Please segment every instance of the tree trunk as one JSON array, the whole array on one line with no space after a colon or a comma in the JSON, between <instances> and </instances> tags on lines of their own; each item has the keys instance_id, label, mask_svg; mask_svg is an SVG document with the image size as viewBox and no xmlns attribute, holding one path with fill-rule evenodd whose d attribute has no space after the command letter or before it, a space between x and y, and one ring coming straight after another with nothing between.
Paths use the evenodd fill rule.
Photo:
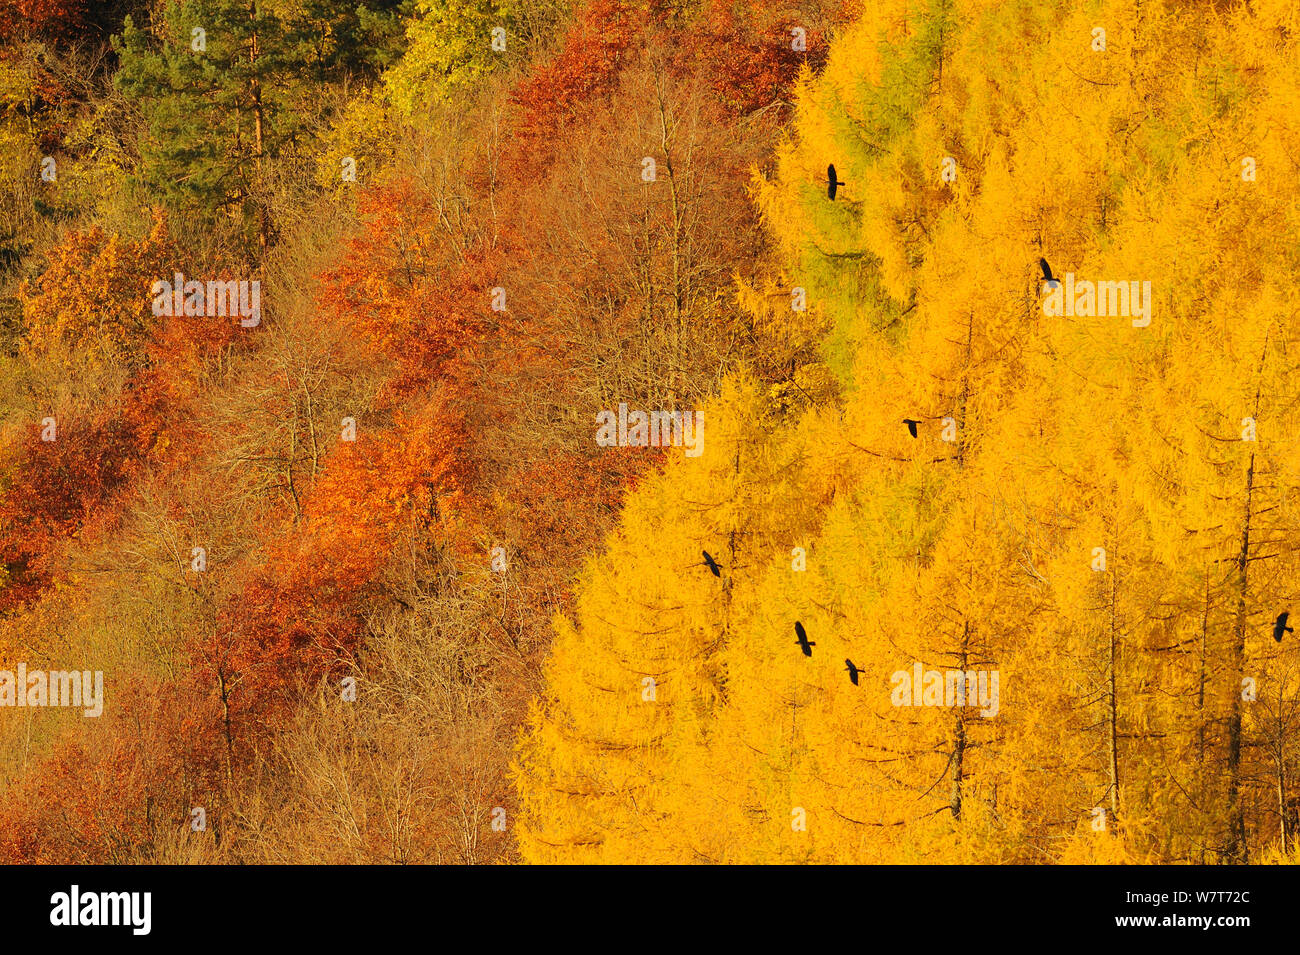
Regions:
<instances>
[{"instance_id":1,"label":"tree trunk","mask_svg":"<svg viewBox=\"0 0 1300 955\"><path fill-rule=\"evenodd\" d=\"M262 187L262 162L264 154L264 112L260 82L255 70L259 55L259 36L255 26L251 40L250 63L253 67L253 78L251 84L251 92L254 111L255 157L259 194ZM269 218L264 196L260 195L256 197L258 211L259 233L259 246L264 249L269 245ZM255 24L258 18L257 4L253 3L252 16Z\"/></svg>"},{"instance_id":2,"label":"tree trunk","mask_svg":"<svg viewBox=\"0 0 1300 955\"><path fill-rule=\"evenodd\" d=\"M953 818L960 820L963 797L963 777L966 740L964 715L965 709L961 704L954 707L955 717L954 745L952 759L952 782L950 796L950 807ZM964 673L967 669L970 628L969 620L963 625L963 633L959 658L959 667ZM969 689L966 689L966 698L969 699ZM953 701L958 704L963 701Z\"/></svg>"},{"instance_id":3,"label":"tree trunk","mask_svg":"<svg viewBox=\"0 0 1300 955\"><path fill-rule=\"evenodd\" d=\"M1117 703L1117 688L1116 669L1118 637L1116 624L1117 580L1117 572L1112 565L1109 619L1108 659L1107 666L1108 701L1108 746L1110 785L1110 802L1112 819L1118 820L1120 812L1120 778L1118 754Z\"/></svg>"},{"instance_id":4,"label":"tree trunk","mask_svg":"<svg viewBox=\"0 0 1300 955\"><path fill-rule=\"evenodd\" d=\"M1231 694L1232 703L1228 735L1228 833L1227 856L1229 863L1245 863L1248 858L1245 835L1244 808L1241 799L1240 769L1242 745L1242 707L1240 680L1243 668L1247 619L1247 601L1249 558L1255 459L1252 452L1246 476L1246 494L1240 550L1237 557L1237 607L1229 672L1237 682Z\"/></svg>"}]
</instances>

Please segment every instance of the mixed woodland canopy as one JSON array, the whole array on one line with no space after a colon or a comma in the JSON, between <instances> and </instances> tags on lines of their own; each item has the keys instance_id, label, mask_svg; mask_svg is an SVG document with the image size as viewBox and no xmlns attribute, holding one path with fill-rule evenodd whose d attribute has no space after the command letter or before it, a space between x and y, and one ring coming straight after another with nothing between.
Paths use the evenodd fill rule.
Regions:
<instances>
[{"instance_id":1,"label":"mixed woodland canopy","mask_svg":"<svg viewBox=\"0 0 1300 955\"><path fill-rule=\"evenodd\" d=\"M0 706L0 861L53 863L698 862L1295 862L1300 824L1300 639L1274 622L1300 594L1300 72L1300 7L1292 0L367 0L6 0L0 27L0 669L103 671L105 709ZM154 314L152 286L175 276L261 283L262 319ZM704 451L597 444L597 416L621 405L699 413ZM1152 283L1152 318L1044 313L1044 265L1071 281ZM998 708L896 704L892 676L922 670L998 673Z\"/></svg>"}]
</instances>

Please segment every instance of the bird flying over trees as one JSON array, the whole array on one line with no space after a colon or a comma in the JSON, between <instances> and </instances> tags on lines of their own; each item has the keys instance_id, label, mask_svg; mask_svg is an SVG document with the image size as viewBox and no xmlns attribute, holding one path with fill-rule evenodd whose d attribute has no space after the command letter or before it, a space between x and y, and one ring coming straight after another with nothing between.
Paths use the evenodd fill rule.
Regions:
<instances>
[{"instance_id":1,"label":"bird flying over trees","mask_svg":"<svg viewBox=\"0 0 1300 955\"><path fill-rule=\"evenodd\" d=\"M850 682L857 687L859 684L859 675L861 671L850 659L845 659L846 669L849 674Z\"/></svg>"},{"instance_id":2,"label":"bird flying over trees","mask_svg":"<svg viewBox=\"0 0 1300 955\"><path fill-rule=\"evenodd\" d=\"M1289 611L1283 611L1276 619L1273 630L1273 636L1276 642L1282 642L1284 632L1293 632L1294 628L1287 625L1289 615Z\"/></svg>"},{"instance_id":3,"label":"bird flying over trees","mask_svg":"<svg viewBox=\"0 0 1300 955\"><path fill-rule=\"evenodd\" d=\"M920 422L918 419L908 419L903 419L903 423L907 425L910 434L912 438L918 438L918 426Z\"/></svg>"},{"instance_id":4,"label":"bird flying over trees","mask_svg":"<svg viewBox=\"0 0 1300 955\"><path fill-rule=\"evenodd\" d=\"M838 187L845 184L845 181L838 179L835 166L831 163L827 168L828 196L833 202L836 197Z\"/></svg>"},{"instance_id":5,"label":"bird flying over trees","mask_svg":"<svg viewBox=\"0 0 1300 955\"><path fill-rule=\"evenodd\" d=\"M795 627L797 638L796 642L806 657L812 657L812 647L816 645L815 642L808 641L806 632L801 622L796 622Z\"/></svg>"},{"instance_id":6,"label":"bird flying over trees","mask_svg":"<svg viewBox=\"0 0 1300 955\"><path fill-rule=\"evenodd\" d=\"M709 568L714 577L721 577L719 566L711 555L706 551L702 551L704 559L703 564Z\"/></svg>"},{"instance_id":7,"label":"bird flying over trees","mask_svg":"<svg viewBox=\"0 0 1300 955\"><path fill-rule=\"evenodd\" d=\"M1049 283L1058 283L1051 270L1050 266L1045 258L1041 257L1039 263L1043 273L1044 280Z\"/></svg>"}]
</instances>

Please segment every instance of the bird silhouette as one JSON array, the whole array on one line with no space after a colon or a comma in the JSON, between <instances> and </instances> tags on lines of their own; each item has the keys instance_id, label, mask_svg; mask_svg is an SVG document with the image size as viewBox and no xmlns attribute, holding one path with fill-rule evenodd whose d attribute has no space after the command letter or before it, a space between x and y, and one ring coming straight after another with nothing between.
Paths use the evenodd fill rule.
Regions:
<instances>
[{"instance_id":1,"label":"bird silhouette","mask_svg":"<svg viewBox=\"0 0 1300 955\"><path fill-rule=\"evenodd\" d=\"M704 559L703 564L707 566L713 575L720 578L720 570L718 565L712 556L706 551L702 551Z\"/></svg>"},{"instance_id":2,"label":"bird silhouette","mask_svg":"<svg viewBox=\"0 0 1300 955\"><path fill-rule=\"evenodd\" d=\"M835 166L831 163L827 168L828 184L828 196L832 201L835 200L838 187L845 184L845 181L838 179Z\"/></svg>"},{"instance_id":3,"label":"bird silhouette","mask_svg":"<svg viewBox=\"0 0 1300 955\"><path fill-rule=\"evenodd\" d=\"M1289 611L1284 611L1276 619L1273 630L1273 636L1276 642L1282 642L1284 632L1293 632L1294 628L1287 625L1289 615Z\"/></svg>"},{"instance_id":4,"label":"bird silhouette","mask_svg":"<svg viewBox=\"0 0 1300 955\"><path fill-rule=\"evenodd\" d=\"M1040 266L1042 270L1044 279L1048 283L1059 284L1059 280L1055 278L1047 261L1045 258L1040 257Z\"/></svg>"},{"instance_id":5,"label":"bird silhouette","mask_svg":"<svg viewBox=\"0 0 1300 955\"><path fill-rule=\"evenodd\" d=\"M855 686L859 685L859 675L861 671L854 665L850 659L845 659L846 669L849 674L850 681Z\"/></svg>"},{"instance_id":6,"label":"bird silhouette","mask_svg":"<svg viewBox=\"0 0 1300 955\"><path fill-rule=\"evenodd\" d=\"M801 622L796 622L795 626L795 630L797 637L797 643L806 657L812 657L812 647L816 645L815 642L808 641L806 632Z\"/></svg>"},{"instance_id":7,"label":"bird silhouette","mask_svg":"<svg viewBox=\"0 0 1300 955\"><path fill-rule=\"evenodd\" d=\"M908 427L911 437L916 438L918 437L918 428L919 420L908 418L910 419L903 419L903 421Z\"/></svg>"}]
</instances>

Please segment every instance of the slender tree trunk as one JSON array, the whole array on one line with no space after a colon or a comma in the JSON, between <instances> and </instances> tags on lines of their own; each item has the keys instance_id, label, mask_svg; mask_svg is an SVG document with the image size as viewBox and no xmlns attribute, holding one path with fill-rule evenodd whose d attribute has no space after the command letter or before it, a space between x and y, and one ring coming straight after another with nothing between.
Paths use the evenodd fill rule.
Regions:
<instances>
[{"instance_id":1,"label":"slender tree trunk","mask_svg":"<svg viewBox=\"0 0 1300 955\"><path fill-rule=\"evenodd\" d=\"M965 707L957 704L954 708L955 715L954 744L952 762L952 780L950 796L950 809L954 819L960 819L963 798L964 760L966 744L965 722L964 717ZM959 667L963 673L967 670L970 629L970 624L967 620L963 626L963 631L959 661ZM969 700L969 687L965 692L965 698ZM965 701L953 701L959 704Z\"/></svg>"},{"instance_id":2,"label":"slender tree trunk","mask_svg":"<svg viewBox=\"0 0 1300 955\"><path fill-rule=\"evenodd\" d=\"M1201 806L1206 805L1205 780L1205 752L1206 720L1204 711L1207 680L1208 620L1211 599L1210 588L1210 568L1207 564L1206 571L1205 598L1202 621L1202 629L1199 652L1198 675L1198 695L1197 702L1198 724L1197 738L1198 752L1197 772L1198 782L1197 790ZM1205 848L1202 842L1198 860L1201 865L1205 863Z\"/></svg>"},{"instance_id":3,"label":"slender tree trunk","mask_svg":"<svg viewBox=\"0 0 1300 955\"><path fill-rule=\"evenodd\" d=\"M674 365L672 378L673 400L674 404L681 399L682 368L684 363L683 346L683 327L684 295L682 278L681 253L682 210L679 189L671 154L671 134L662 84L662 76L656 82L660 124L661 144L664 154L670 189L672 220L673 345Z\"/></svg>"},{"instance_id":4,"label":"slender tree trunk","mask_svg":"<svg viewBox=\"0 0 1300 955\"><path fill-rule=\"evenodd\" d=\"M253 67L253 77L251 85L251 92L254 111L255 157L258 189L260 194L263 185L262 174L264 151L264 111L260 81L256 73L256 66L259 56L259 35L255 26L251 40L250 63ZM269 245L269 218L264 196L259 195L256 199L258 211L259 229L259 246L264 249ZM257 3L252 5L252 18L256 24L258 17Z\"/></svg>"},{"instance_id":5,"label":"slender tree trunk","mask_svg":"<svg viewBox=\"0 0 1300 955\"><path fill-rule=\"evenodd\" d=\"M1118 635L1116 622L1117 582L1117 572L1112 565L1110 596L1107 676L1108 692L1108 746L1110 787L1110 802L1112 818L1118 820L1120 812L1120 777L1118 753L1117 681L1116 671Z\"/></svg>"},{"instance_id":6,"label":"slender tree trunk","mask_svg":"<svg viewBox=\"0 0 1300 955\"><path fill-rule=\"evenodd\" d=\"M223 726L226 745L225 761L225 768L228 786L233 786L233 738L231 724L229 700L229 688L224 670L219 666L217 672L223 715Z\"/></svg>"},{"instance_id":7,"label":"slender tree trunk","mask_svg":"<svg viewBox=\"0 0 1300 955\"><path fill-rule=\"evenodd\" d=\"M1278 746L1279 750L1279 757L1276 762L1276 786L1279 814L1281 849L1283 855L1288 854L1289 844L1289 832L1285 792L1285 768L1282 750L1283 740L1279 734Z\"/></svg>"},{"instance_id":8,"label":"slender tree trunk","mask_svg":"<svg viewBox=\"0 0 1300 955\"><path fill-rule=\"evenodd\" d=\"M1203 766L1205 753L1205 738L1206 728L1204 716L1205 694L1207 679L1207 662L1208 620L1210 604L1210 570L1207 564L1206 573L1205 598L1202 621L1202 630L1199 650L1197 707L1198 715L1198 748L1199 764Z\"/></svg>"},{"instance_id":9,"label":"slender tree trunk","mask_svg":"<svg viewBox=\"0 0 1300 955\"><path fill-rule=\"evenodd\" d=\"M950 808L954 819L960 819L963 795L964 761L966 742L964 707L959 705L955 709L955 720L952 763L952 783L950 797ZM958 435L957 460L959 470L964 467L965 451L967 440L965 415L969 396L969 373L973 336L973 315L968 320L968 333L965 352L965 365L959 411L960 431ZM964 673L967 667L970 632L970 620L964 620L959 659L960 668ZM973 587L973 576L968 571L968 584Z\"/></svg>"},{"instance_id":10,"label":"slender tree trunk","mask_svg":"<svg viewBox=\"0 0 1300 955\"><path fill-rule=\"evenodd\" d=\"M1247 597L1253 489L1255 472L1255 456L1252 452L1246 476L1246 493L1240 549L1237 556L1237 606L1229 671L1238 682L1231 695L1232 704L1228 732L1228 838L1227 853L1228 861L1235 863L1247 862L1248 856L1245 833L1244 808L1241 798L1240 768L1242 747L1242 703L1239 683L1243 668L1247 619Z\"/></svg>"},{"instance_id":11,"label":"slender tree trunk","mask_svg":"<svg viewBox=\"0 0 1300 955\"><path fill-rule=\"evenodd\" d=\"M300 497L296 485L294 473L294 467L298 450L298 424L295 413L295 420L290 430L290 442L285 471L287 487L291 495L294 507L294 525L298 524L302 518ZM297 406L295 400L295 412Z\"/></svg>"}]
</instances>

